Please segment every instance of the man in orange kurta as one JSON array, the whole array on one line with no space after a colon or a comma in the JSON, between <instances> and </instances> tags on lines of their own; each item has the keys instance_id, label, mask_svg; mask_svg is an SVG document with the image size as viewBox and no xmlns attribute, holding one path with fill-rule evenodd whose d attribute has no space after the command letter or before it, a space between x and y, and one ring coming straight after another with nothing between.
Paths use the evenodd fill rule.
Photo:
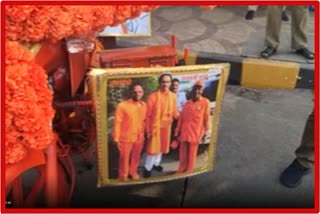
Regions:
<instances>
[{"instance_id":1,"label":"man in orange kurta","mask_svg":"<svg viewBox=\"0 0 320 214\"><path fill-rule=\"evenodd\" d=\"M145 166L144 177L150 177L152 169L159 171L163 171L163 167L160 165L161 161L162 154L165 154L169 152L170 143L170 139L171 125L174 118L178 119L179 113L177 107L177 100L175 94L169 90L171 85L172 77L170 73L164 73L158 78L160 89L150 94L147 100L146 128L147 139L146 150L146 159Z\"/></svg>"},{"instance_id":2,"label":"man in orange kurta","mask_svg":"<svg viewBox=\"0 0 320 214\"><path fill-rule=\"evenodd\" d=\"M128 175L130 175L132 179L139 179L139 176L137 172L137 168L139 164L141 151L143 147L145 128L146 104L141 100L143 96L144 92L142 86L138 84L134 84L130 86L131 98L122 102L118 104L115 114L113 134L113 138L118 148L120 155L119 159L119 163L118 176L121 181L125 181L128 179Z\"/></svg>"},{"instance_id":3,"label":"man in orange kurta","mask_svg":"<svg viewBox=\"0 0 320 214\"><path fill-rule=\"evenodd\" d=\"M210 127L210 101L206 98L202 96L203 91L204 87L204 82L198 81L193 87L191 94L191 99L187 101L183 107L181 114L178 121L177 127L175 131L175 138L180 142L179 159L179 165L177 173L190 172L193 170L196 160L197 153L199 144L204 136L205 137Z\"/></svg>"}]
</instances>

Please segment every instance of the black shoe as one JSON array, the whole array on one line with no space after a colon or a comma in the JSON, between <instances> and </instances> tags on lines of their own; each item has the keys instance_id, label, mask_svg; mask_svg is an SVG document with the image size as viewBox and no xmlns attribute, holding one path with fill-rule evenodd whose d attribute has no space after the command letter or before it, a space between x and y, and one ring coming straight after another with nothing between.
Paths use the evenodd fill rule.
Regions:
<instances>
[{"instance_id":1,"label":"black shoe","mask_svg":"<svg viewBox=\"0 0 320 214\"><path fill-rule=\"evenodd\" d=\"M251 20L255 17L254 16L255 11L251 10L249 10L246 15L245 18L247 20Z\"/></svg>"},{"instance_id":2,"label":"black shoe","mask_svg":"<svg viewBox=\"0 0 320 214\"><path fill-rule=\"evenodd\" d=\"M158 166L153 166L152 170L159 171L157 172L162 172L163 171L163 167L160 165Z\"/></svg>"},{"instance_id":3,"label":"black shoe","mask_svg":"<svg viewBox=\"0 0 320 214\"><path fill-rule=\"evenodd\" d=\"M149 178L151 175L151 171L148 171L148 170L144 168L143 175L144 178Z\"/></svg>"},{"instance_id":4,"label":"black shoe","mask_svg":"<svg viewBox=\"0 0 320 214\"><path fill-rule=\"evenodd\" d=\"M288 187L294 187L298 186L301 182L303 176L311 172L313 170L304 167L295 159L282 173L280 177L280 180L282 184Z\"/></svg>"},{"instance_id":5,"label":"black shoe","mask_svg":"<svg viewBox=\"0 0 320 214\"><path fill-rule=\"evenodd\" d=\"M275 54L277 50L276 48L268 47L260 53L260 56L264 58L267 58Z\"/></svg>"},{"instance_id":6,"label":"black shoe","mask_svg":"<svg viewBox=\"0 0 320 214\"><path fill-rule=\"evenodd\" d=\"M302 56L307 59L314 59L314 53L313 53L306 48L301 48L297 50L296 49L296 53Z\"/></svg>"},{"instance_id":7,"label":"black shoe","mask_svg":"<svg viewBox=\"0 0 320 214\"><path fill-rule=\"evenodd\" d=\"M282 14L282 21L287 21L285 22L289 21L289 17L287 15L285 11L283 11Z\"/></svg>"}]
</instances>

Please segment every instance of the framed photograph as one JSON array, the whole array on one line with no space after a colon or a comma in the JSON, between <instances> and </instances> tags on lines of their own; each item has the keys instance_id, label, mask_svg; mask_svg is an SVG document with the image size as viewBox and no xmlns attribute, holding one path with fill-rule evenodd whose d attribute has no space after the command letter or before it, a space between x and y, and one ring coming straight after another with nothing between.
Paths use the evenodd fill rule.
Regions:
<instances>
[{"instance_id":1,"label":"framed photograph","mask_svg":"<svg viewBox=\"0 0 320 214\"><path fill-rule=\"evenodd\" d=\"M103 31L99 33L99 36L103 37L110 36L151 36L151 13L149 12L142 12L139 17L132 19L127 20L127 21L122 24L113 27L107 26Z\"/></svg>"},{"instance_id":2,"label":"framed photograph","mask_svg":"<svg viewBox=\"0 0 320 214\"><path fill-rule=\"evenodd\" d=\"M229 72L229 64L210 64L204 65L166 67L138 68L92 69L88 75L89 90L93 98L97 133L98 187L109 185L124 185L163 181L182 178L210 171L214 169L217 134L221 105Z\"/></svg>"}]
</instances>

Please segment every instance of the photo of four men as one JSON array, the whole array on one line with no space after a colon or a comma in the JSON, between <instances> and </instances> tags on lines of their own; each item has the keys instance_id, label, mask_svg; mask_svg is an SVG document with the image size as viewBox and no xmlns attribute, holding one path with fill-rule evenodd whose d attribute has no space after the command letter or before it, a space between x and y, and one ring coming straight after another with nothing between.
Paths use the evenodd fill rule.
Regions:
<instances>
[{"instance_id":1,"label":"photo of four men","mask_svg":"<svg viewBox=\"0 0 320 214\"><path fill-rule=\"evenodd\" d=\"M116 146L118 153L117 164L115 164L114 154L111 154L113 165L113 171L117 171L116 176L121 182L154 176L154 173L160 173L166 170L162 163L164 158L173 150L177 150L179 154L176 154L174 168L173 174L180 174L191 173L197 166L197 157L199 144L204 142L210 136L212 117L220 75L220 71L210 71L205 73L195 74L181 75L173 77L169 72L163 73L157 78L153 77L135 78L122 82L127 84L126 86L122 85L122 89L126 92L122 99L118 98L114 105L114 110L108 107L108 117L114 120L108 120L108 125L112 141L112 146ZM108 80L110 84L116 80ZM109 85L108 94L112 87ZM107 102L111 102L109 97ZM203 160L201 165L205 165ZM109 154L114 152L109 151ZM120 88L113 88L115 90Z\"/></svg>"}]
</instances>

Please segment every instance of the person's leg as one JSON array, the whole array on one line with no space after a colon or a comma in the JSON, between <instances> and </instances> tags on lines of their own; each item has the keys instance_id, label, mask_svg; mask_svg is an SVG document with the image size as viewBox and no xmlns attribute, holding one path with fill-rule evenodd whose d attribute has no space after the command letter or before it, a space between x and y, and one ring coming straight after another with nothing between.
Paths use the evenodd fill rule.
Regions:
<instances>
[{"instance_id":1,"label":"person's leg","mask_svg":"<svg viewBox=\"0 0 320 214\"><path fill-rule=\"evenodd\" d=\"M171 130L171 126L163 128L160 129L161 148L161 153L167 154L169 152L170 148L170 138Z\"/></svg>"},{"instance_id":2,"label":"person's leg","mask_svg":"<svg viewBox=\"0 0 320 214\"><path fill-rule=\"evenodd\" d=\"M297 158L297 161L304 167L310 169L313 167L314 161L314 112L312 112L309 116L306 124L301 142L301 144L297 149L295 153Z\"/></svg>"},{"instance_id":3,"label":"person's leg","mask_svg":"<svg viewBox=\"0 0 320 214\"><path fill-rule=\"evenodd\" d=\"M246 16L245 14L245 19L248 20L252 20L254 17L254 15L258 7L259 6L248 6L248 10Z\"/></svg>"},{"instance_id":4,"label":"person's leg","mask_svg":"<svg viewBox=\"0 0 320 214\"><path fill-rule=\"evenodd\" d=\"M180 146L179 149L179 164L178 168L177 173L181 173L185 172L185 171L187 167L187 161L188 151L188 147L187 142L181 142L179 146Z\"/></svg>"},{"instance_id":5,"label":"person's leg","mask_svg":"<svg viewBox=\"0 0 320 214\"><path fill-rule=\"evenodd\" d=\"M282 17L282 21L289 21L289 18L286 12L286 6L284 6L283 9L281 19Z\"/></svg>"},{"instance_id":6,"label":"person's leg","mask_svg":"<svg viewBox=\"0 0 320 214\"><path fill-rule=\"evenodd\" d=\"M161 162L162 158L162 153L155 155L155 159L154 164L155 166L159 166Z\"/></svg>"},{"instance_id":7,"label":"person's leg","mask_svg":"<svg viewBox=\"0 0 320 214\"><path fill-rule=\"evenodd\" d=\"M154 164L155 160L155 155L146 155L146 157L144 167L147 171L151 171L152 168Z\"/></svg>"},{"instance_id":8,"label":"person's leg","mask_svg":"<svg viewBox=\"0 0 320 214\"><path fill-rule=\"evenodd\" d=\"M132 148L132 144L131 143L119 142L118 148L119 152L119 161L118 172L118 176L121 181L126 181L128 176L129 170L129 161L130 153Z\"/></svg>"},{"instance_id":9,"label":"person's leg","mask_svg":"<svg viewBox=\"0 0 320 214\"><path fill-rule=\"evenodd\" d=\"M267 47L271 47L277 49L280 43L279 37L280 35L281 23L281 19L282 7L284 6L268 6L267 11L267 18L266 33L265 44Z\"/></svg>"},{"instance_id":10,"label":"person's leg","mask_svg":"<svg viewBox=\"0 0 320 214\"><path fill-rule=\"evenodd\" d=\"M260 53L260 57L267 58L271 56L276 53L276 51L280 43L280 39L281 19L282 7L284 6L268 6L267 11L267 22L266 27L265 44L266 48Z\"/></svg>"},{"instance_id":11,"label":"person's leg","mask_svg":"<svg viewBox=\"0 0 320 214\"><path fill-rule=\"evenodd\" d=\"M196 160L198 148L198 144L189 144L189 150L188 159L187 172L192 172L193 169L196 163Z\"/></svg>"},{"instance_id":12,"label":"person's leg","mask_svg":"<svg viewBox=\"0 0 320 214\"><path fill-rule=\"evenodd\" d=\"M163 167L161 166L162 154L162 153L155 155L154 165L152 169L153 169L159 172L163 171Z\"/></svg>"},{"instance_id":13,"label":"person's leg","mask_svg":"<svg viewBox=\"0 0 320 214\"><path fill-rule=\"evenodd\" d=\"M291 45L292 49L296 50L297 53L307 59L312 59L314 58L314 54L310 51L308 50L307 45L308 47L307 40L307 28L309 13L308 7L306 6L292 6L292 13L291 34Z\"/></svg>"},{"instance_id":14,"label":"person's leg","mask_svg":"<svg viewBox=\"0 0 320 214\"><path fill-rule=\"evenodd\" d=\"M144 170L143 175L146 179L147 178L151 176L151 171L153 167L155 160L155 155L146 155L145 163L144 166Z\"/></svg>"},{"instance_id":15,"label":"person's leg","mask_svg":"<svg viewBox=\"0 0 320 214\"><path fill-rule=\"evenodd\" d=\"M130 168L129 173L133 179L139 179L139 176L137 172L137 169L139 165L140 161L141 152L143 147L143 143L141 142L139 143L137 143L133 144L132 149L131 155Z\"/></svg>"},{"instance_id":16,"label":"person's leg","mask_svg":"<svg viewBox=\"0 0 320 214\"><path fill-rule=\"evenodd\" d=\"M307 47L307 32L308 16L309 16L308 12L308 8L304 6L292 6L292 13L291 32L292 36L291 41L291 45L292 49L296 50L298 49Z\"/></svg>"},{"instance_id":17,"label":"person's leg","mask_svg":"<svg viewBox=\"0 0 320 214\"><path fill-rule=\"evenodd\" d=\"M294 187L298 186L301 182L304 175L308 174L313 166L314 160L314 111L309 116L305 126L303 136L301 141L301 145L297 148L296 152L296 159L281 173L280 180L282 184L288 187Z\"/></svg>"},{"instance_id":18,"label":"person's leg","mask_svg":"<svg viewBox=\"0 0 320 214\"><path fill-rule=\"evenodd\" d=\"M174 140L175 130L177 126L177 120L173 120L171 128L170 139L171 142Z\"/></svg>"}]
</instances>

